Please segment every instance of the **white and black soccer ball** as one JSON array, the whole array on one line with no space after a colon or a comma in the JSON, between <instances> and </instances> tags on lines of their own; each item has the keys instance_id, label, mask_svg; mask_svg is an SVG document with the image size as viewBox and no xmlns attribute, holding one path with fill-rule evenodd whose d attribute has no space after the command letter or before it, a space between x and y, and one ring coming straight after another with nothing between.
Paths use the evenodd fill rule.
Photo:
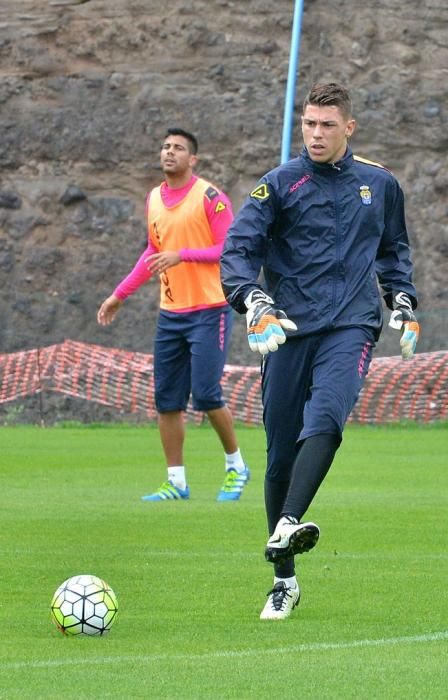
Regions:
<instances>
[{"instance_id":1,"label":"white and black soccer ball","mask_svg":"<svg viewBox=\"0 0 448 700\"><path fill-rule=\"evenodd\" d=\"M96 576L83 574L71 577L62 583L56 591L51 602L51 613L52 619L58 629L65 635L103 635L109 631L117 616L118 610L117 600L114 591L105 581Z\"/></svg>"}]
</instances>

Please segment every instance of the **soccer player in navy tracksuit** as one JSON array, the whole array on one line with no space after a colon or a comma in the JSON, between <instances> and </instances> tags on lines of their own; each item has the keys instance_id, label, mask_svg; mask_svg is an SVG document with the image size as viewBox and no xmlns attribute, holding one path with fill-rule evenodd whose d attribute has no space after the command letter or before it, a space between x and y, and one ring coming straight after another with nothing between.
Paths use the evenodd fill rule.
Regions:
<instances>
[{"instance_id":1,"label":"soccer player in navy tracksuit","mask_svg":"<svg viewBox=\"0 0 448 700\"><path fill-rule=\"evenodd\" d=\"M341 442L343 429L362 387L383 322L379 285L392 312L389 325L401 331L401 350L404 360L413 356L420 329L412 311L417 305L404 212L404 198L399 184L390 172L378 164L354 156L347 143L355 128L349 92L336 83L314 85L304 102L302 120L304 146L299 156L265 174L245 201L228 232L221 259L221 278L226 298L237 311L246 314L250 349L262 354L262 392L267 448L267 467L265 479L265 502L270 536L265 551L266 559L274 564L274 584L260 619L285 619L299 602L300 592L295 574L294 555L310 550L320 537L317 524L301 521L329 469ZM262 268L265 280L265 290L258 280Z\"/></svg>"}]
</instances>

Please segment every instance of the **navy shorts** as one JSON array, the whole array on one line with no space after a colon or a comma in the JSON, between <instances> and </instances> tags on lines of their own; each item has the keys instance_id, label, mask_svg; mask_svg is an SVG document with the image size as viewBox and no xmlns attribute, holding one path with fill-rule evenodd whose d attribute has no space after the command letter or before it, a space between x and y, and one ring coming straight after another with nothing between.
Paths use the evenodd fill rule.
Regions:
<instances>
[{"instance_id":1,"label":"navy shorts","mask_svg":"<svg viewBox=\"0 0 448 700\"><path fill-rule=\"evenodd\" d=\"M310 436L329 433L341 436L345 424L356 402L368 371L375 343L373 332L367 328L353 327L300 338L290 338L276 352L267 354L263 365L262 378L263 415L267 439L267 478L273 481L288 481L299 443Z\"/></svg>"},{"instance_id":2,"label":"navy shorts","mask_svg":"<svg viewBox=\"0 0 448 700\"><path fill-rule=\"evenodd\" d=\"M191 393L193 409L200 411L208 411L224 406L222 394L221 382L233 321L231 306L222 306L185 313L177 313L160 311L157 326L154 351L155 402L158 412L185 410Z\"/></svg>"}]
</instances>

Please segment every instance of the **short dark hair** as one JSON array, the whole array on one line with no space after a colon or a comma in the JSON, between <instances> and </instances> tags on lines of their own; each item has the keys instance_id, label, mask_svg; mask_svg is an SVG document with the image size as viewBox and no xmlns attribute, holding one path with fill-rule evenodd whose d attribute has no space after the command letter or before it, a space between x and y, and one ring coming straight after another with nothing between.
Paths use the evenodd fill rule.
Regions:
<instances>
[{"instance_id":1,"label":"short dark hair","mask_svg":"<svg viewBox=\"0 0 448 700\"><path fill-rule=\"evenodd\" d=\"M352 114L352 107L350 95L346 88L336 83L329 83L325 84L315 83L305 98L303 105L303 113L308 105L329 106L335 106L339 108L341 112L346 118L350 118Z\"/></svg>"},{"instance_id":2,"label":"short dark hair","mask_svg":"<svg viewBox=\"0 0 448 700\"><path fill-rule=\"evenodd\" d=\"M173 127L167 129L166 134L165 132L164 141L168 136L172 136L176 135L184 137L188 141L190 145L189 149L192 154L196 155L198 151L198 142L195 136L191 133L181 128Z\"/></svg>"}]
</instances>

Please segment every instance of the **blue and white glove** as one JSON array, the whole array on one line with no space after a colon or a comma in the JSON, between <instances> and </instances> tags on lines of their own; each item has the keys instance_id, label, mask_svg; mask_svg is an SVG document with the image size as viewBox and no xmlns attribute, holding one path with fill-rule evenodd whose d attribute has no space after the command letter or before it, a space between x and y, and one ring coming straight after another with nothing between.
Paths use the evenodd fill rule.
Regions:
<instances>
[{"instance_id":1,"label":"blue and white glove","mask_svg":"<svg viewBox=\"0 0 448 700\"><path fill-rule=\"evenodd\" d=\"M254 352L258 352L263 355L277 350L279 346L286 341L286 336L284 330L297 330L297 325L287 317L285 312L274 308L274 300L262 291L257 289L252 291L246 298L244 302L247 309L246 315L248 340L250 349Z\"/></svg>"},{"instance_id":2,"label":"blue and white glove","mask_svg":"<svg viewBox=\"0 0 448 700\"><path fill-rule=\"evenodd\" d=\"M395 308L391 314L388 326L396 330L401 330L401 337L400 342L402 358L406 360L412 358L415 352L417 343L419 336L419 325L413 313L412 307L412 303L408 295L404 292L400 292L395 295L393 299L393 304Z\"/></svg>"}]
</instances>

